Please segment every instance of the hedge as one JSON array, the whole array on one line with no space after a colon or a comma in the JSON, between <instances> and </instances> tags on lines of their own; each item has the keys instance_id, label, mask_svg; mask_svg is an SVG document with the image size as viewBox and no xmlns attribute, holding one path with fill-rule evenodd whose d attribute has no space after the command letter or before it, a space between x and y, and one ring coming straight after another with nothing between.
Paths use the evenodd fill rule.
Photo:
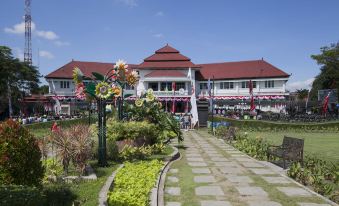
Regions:
<instances>
[{"instance_id":1,"label":"hedge","mask_svg":"<svg viewBox=\"0 0 339 206\"><path fill-rule=\"evenodd\" d=\"M77 196L73 194L67 185L59 184L55 184L57 185L52 185L44 186L44 188L33 187L17 185L10 185L6 186L0 185L0 205L5 206L71 206L75 200Z\"/></svg>"},{"instance_id":2,"label":"hedge","mask_svg":"<svg viewBox=\"0 0 339 206\"><path fill-rule=\"evenodd\" d=\"M281 123L273 122L258 120L239 120L222 117L214 117L213 121L216 122L228 122L233 126L253 131L272 131L270 130L279 131L291 130L298 131L308 131L312 132L317 131L326 131L339 132L339 122L316 123L309 123L305 124L301 123ZM211 119L213 118L209 117L209 121L213 120Z\"/></svg>"},{"instance_id":3,"label":"hedge","mask_svg":"<svg viewBox=\"0 0 339 206\"><path fill-rule=\"evenodd\" d=\"M55 121L58 125L65 128L69 127L74 124L83 123L88 123L88 117L84 117L86 118L73 119L67 120L61 120L51 121L38 123L28 124L23 126L31 130L40 129L50 129ZM92 115L91 119L91 123L93 123L97 121L97 117L93 117Z\"/></svg>"}]
</instances>

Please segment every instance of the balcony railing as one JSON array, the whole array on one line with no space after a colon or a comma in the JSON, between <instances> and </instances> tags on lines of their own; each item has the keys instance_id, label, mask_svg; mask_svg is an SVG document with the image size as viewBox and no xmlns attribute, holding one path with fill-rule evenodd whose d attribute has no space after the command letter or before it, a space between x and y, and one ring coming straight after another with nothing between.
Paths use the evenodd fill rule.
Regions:
<instances>
[{"instance_id":1,"label":"balcony railing","mask_svg":"<svg viewBox=\"0 0 339 206\"><path fill-rule=\"evenodd\" d=\"M190 91L189 93L188 90L180 90L178 91L174 91L176 92L170 91L154 91L154 94L157 96L184 96L191 95Z\"/></svg>"}]
</instances>

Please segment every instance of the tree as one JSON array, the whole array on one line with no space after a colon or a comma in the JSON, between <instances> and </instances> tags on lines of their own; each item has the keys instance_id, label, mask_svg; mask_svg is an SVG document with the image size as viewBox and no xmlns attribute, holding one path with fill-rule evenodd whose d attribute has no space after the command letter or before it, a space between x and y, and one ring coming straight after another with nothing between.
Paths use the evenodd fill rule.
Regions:
<instances>
[{"instance_id":1,"label":"tree","mask_svg":"<svg viewBox=\"0 0 339 206\"><path fill-rule=\"evenodd\" d=\"M39 79L40 75L38 70L33 66L31 66L23 62L18 59L13 57L12 52L10 48L5 46L0 46L0 108L3 108L2 112L0 109L0 114L8 112L8 116L11 117L17 108L18 100L22 98L25 93L30 93L33 88L38 88ZM14 106L15 110L12 110Z\"/></svg>"},{"instance_id":2,"label":"tree","mask_svg":"<svg viewBox=\"0 0 339 206\"><path fill-rule=\"evenodd\" d=\"M296 91L298 99L300 100L304 100L307 99L308 94L309 90L305 89L297 89Z\"/></svg>"},{"instance_id":3,"label":"tree","mask_svg":"<svg viewBox=\"0 0 339 206\"><path fill-rule=\"evenodd\" d=\"M339 91L339 41L338 43L327 46L321 48L321 54L311 56L321 67L320 69L321 71L319 75L317 75L313 83L312 89L310 93L310 96L312 100L316 100L317 96L318 90L323 89L337 89L338 93ZM339 100L339 94L338 96L338 102Z\"/></svg>"}]
</instances>

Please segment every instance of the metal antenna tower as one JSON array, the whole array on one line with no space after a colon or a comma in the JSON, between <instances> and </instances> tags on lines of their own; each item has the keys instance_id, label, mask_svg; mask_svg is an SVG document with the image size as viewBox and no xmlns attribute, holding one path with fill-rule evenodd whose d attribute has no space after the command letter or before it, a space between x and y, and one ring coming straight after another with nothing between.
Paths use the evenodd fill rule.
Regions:
<instances>
[{"instance_id":1,"label":"metal antenna tower","mask_svg":"<svg viewBox=\"0 0 339 206\"><path fill-rule=\"evenodd\" d=\"M27 64L32 65L32 52L31 35L31 19L32 21L31 14L31 0L25 0L25 40L24 57L24 62L29 63Z\"/></svg>"}]
</instances>

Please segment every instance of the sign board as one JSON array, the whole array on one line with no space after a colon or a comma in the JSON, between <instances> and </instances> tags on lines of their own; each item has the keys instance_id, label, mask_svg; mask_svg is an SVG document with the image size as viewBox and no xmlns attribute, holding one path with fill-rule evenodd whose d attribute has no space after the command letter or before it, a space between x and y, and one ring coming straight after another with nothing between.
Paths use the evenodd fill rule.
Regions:
<instances>
[{"instance_id":1,"label":"sign board","mask_svg":"<svg viewBox=\"0 0 339 206\"><path fill-rule=\"evenodd\" d=\"M337 103L338 97L337 90L335 89L327 89L323 90L318 90L318 101L324 101L325 97L327 96L330 91L331 91L329 101L329 103Z\"/></svg>"}]
</instances>

